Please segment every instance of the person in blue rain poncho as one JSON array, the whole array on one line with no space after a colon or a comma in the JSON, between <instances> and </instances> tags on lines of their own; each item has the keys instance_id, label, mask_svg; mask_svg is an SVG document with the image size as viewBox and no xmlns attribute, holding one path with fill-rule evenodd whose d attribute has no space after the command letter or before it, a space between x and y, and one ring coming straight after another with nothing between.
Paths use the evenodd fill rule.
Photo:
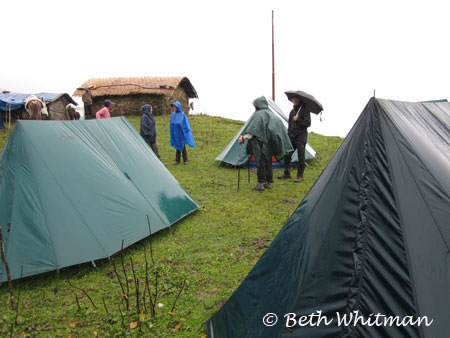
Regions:
<instances>
[{"instance_id":1,"label":"person in blue rain poncho","mask_svg":"<svg viewBox=\"0 0 450 338\"><path fill-rule=\"evenodd\" d=\"M195 144L188 120L185 114L182 110L181 102L176 101L171 104L172 108L172 113L170 119L170 130L171 146L176 149L176 158L174 164L176 165L180 163L181 154L183 158L183 162L186 166L188 164L188 160L186 148L186 144L194 148L195 148Z\"/></svg>"}]
</instances>

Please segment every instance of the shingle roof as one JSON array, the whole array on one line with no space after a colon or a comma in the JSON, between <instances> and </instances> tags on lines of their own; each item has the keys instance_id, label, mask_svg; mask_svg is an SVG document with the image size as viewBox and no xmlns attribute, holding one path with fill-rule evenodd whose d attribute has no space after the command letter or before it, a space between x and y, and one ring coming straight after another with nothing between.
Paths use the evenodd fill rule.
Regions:
<instances>
[{"instance_id":1,"label":"shingle roof","mask_svg":"<svg viewBox=\"0 0 450 338\"><path fill-rule=\"evenodd\" d=\"M74 92L73 96L81 96L84 92L83 88L86 88L92 85L91 92L93 96L107 96L118 95L141 94L172 95L177 87L183 86L189 98L198 98L196 91L187 77L122 77L120 78L96 78L90 79L85 82Z\"/></svg>"}]
</instances>

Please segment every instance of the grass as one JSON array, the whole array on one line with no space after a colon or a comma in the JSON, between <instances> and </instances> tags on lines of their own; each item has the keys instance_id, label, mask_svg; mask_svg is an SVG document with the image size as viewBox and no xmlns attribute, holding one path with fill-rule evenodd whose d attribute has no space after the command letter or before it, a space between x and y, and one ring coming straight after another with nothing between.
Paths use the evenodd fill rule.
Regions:
<instances>
[{"instance_id":1,"label":"grass","mask_svg":"<svg viewBox=\"0 0 450 338\"><path fill-rule=\"evenodd\" d=\"M124 289L127 283L120 263L123 259L130 290L129 296L130 308L127 312L118 280L115 276L113 266L108 260L96 262L97 267L87 264L61 269L58 280L56 272L36 276L13 282L16 301L20 292L20 306L17 312L10 308L7 282L0 286L0 336L12 335L39 336L126 336L200 337L205 334L204 324L224 303L238 286L285 223L322 171L342 141L339 137L327 137L311 133L308 141L317 152L316 160L311 161L305 172L305 181L299 184L284 180L276 180L272 189L261 193L252 191L251 187L256 184L256 170L251 170L251 183L247 183L247 170L241 170L241 187L237 193L237 170L219 166L215 158L242 126L243 122L203 115L189 116L197 148L188 147L189 165L173 165L175 150L169 146L169 116L156 116L157 140L162 161L167 164L167 168L201 208L171 227L143 240L126 250L114 259ZM156 307L155 316L151 315L148 292L146 296L146 311L143 302L143 282L146 278L146 256L149 263L149 283L153 296L158 282L158 301L163 307ZM137 308L133 267L140 286L139 305L141 312ZM0 131L0 148L4 144L10 131ZM130 116L129 121L139 131L139 116ZM282 170L274 170L274 176L281 174ZM153 253L155 264L151 263L150 252ZM83 289L83 292L69 285L68 278L73 286ZM84 292L93 300L94 306ZM173 313L169 314L175 302ZM53 292L57 284L58 292Z\"/></svg>"}]
</instances>

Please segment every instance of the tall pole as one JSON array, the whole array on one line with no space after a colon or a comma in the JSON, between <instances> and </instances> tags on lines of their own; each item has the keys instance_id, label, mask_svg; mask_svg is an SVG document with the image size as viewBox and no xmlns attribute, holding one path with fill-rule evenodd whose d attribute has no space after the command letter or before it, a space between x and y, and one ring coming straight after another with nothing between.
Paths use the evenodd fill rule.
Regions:
<instances>
[{"instance_id":1,"label":"tall pole","mask_svg":"<svg viewBox=\"0 0 450 338\"><path fill-rule=\"evenodd\" d=\"M275 70L274 53L274 12L272 9L272 100L275 101Z\"/></svg>"},{"instance_id":2,"label":"tall pole","mask_svg":"<svg viewBox=\"0 0 450 338\"><path fill-rule=\"evenodd\" d=\"M8 120L9 118L8 127L9 131L11 131L11 104L9 104L9 113Z\"/></svg>"}]
</instances>

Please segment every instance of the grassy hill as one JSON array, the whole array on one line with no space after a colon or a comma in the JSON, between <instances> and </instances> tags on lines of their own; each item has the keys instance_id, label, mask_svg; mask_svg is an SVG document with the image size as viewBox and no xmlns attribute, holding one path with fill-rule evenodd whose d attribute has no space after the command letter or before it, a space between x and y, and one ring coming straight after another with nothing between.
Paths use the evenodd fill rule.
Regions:
<instances>
[{"instance_id":1,"label":"grassy hill","mask_svg":"<svg viewBox=\"0 0 450 338\"><path fill-rule=\"evenodd\" d=\"M61 270L58 278L56 272L41 275L13 282L16 303L20 296L18 312L11 309L7 282L0 286L0 336L45 336L96 336L127 335L200 337L205 333L203 323L219 309L235 290L288 219L322 171L342 141L341 138L310 134L309 143L317 152L317 158L310 162L305 172L305 181L299 185L285 180L276 180L272 189L261 193L250 190L256 184L256 170L251 170L251 183L247 183L247 170L241 170L241 189L237 192L237 170L220 167L214 159L242 126L243 122L203 115L189 116L197 149L188 148L189 164L174 166L175 150L169 146L169 116L157 116L156 120L159 146L161 158L171 173L201 207L198 211L169 228L141 241L113 259L114 263L107 260L95 262L96 269L90 263ZM144 286L146 279L152 296L161 307L156 306L153 315L148 289ZM9 132L0 130L0 148L4 145ZM130 116L129 121L139 131L139 116ZM126 300L122 295L121 285L128 296L129 310ZM274 170L274 176L281 174L282 170ZM119 276L114 273L114 265Z\"/></svg>"}]
</instances>

